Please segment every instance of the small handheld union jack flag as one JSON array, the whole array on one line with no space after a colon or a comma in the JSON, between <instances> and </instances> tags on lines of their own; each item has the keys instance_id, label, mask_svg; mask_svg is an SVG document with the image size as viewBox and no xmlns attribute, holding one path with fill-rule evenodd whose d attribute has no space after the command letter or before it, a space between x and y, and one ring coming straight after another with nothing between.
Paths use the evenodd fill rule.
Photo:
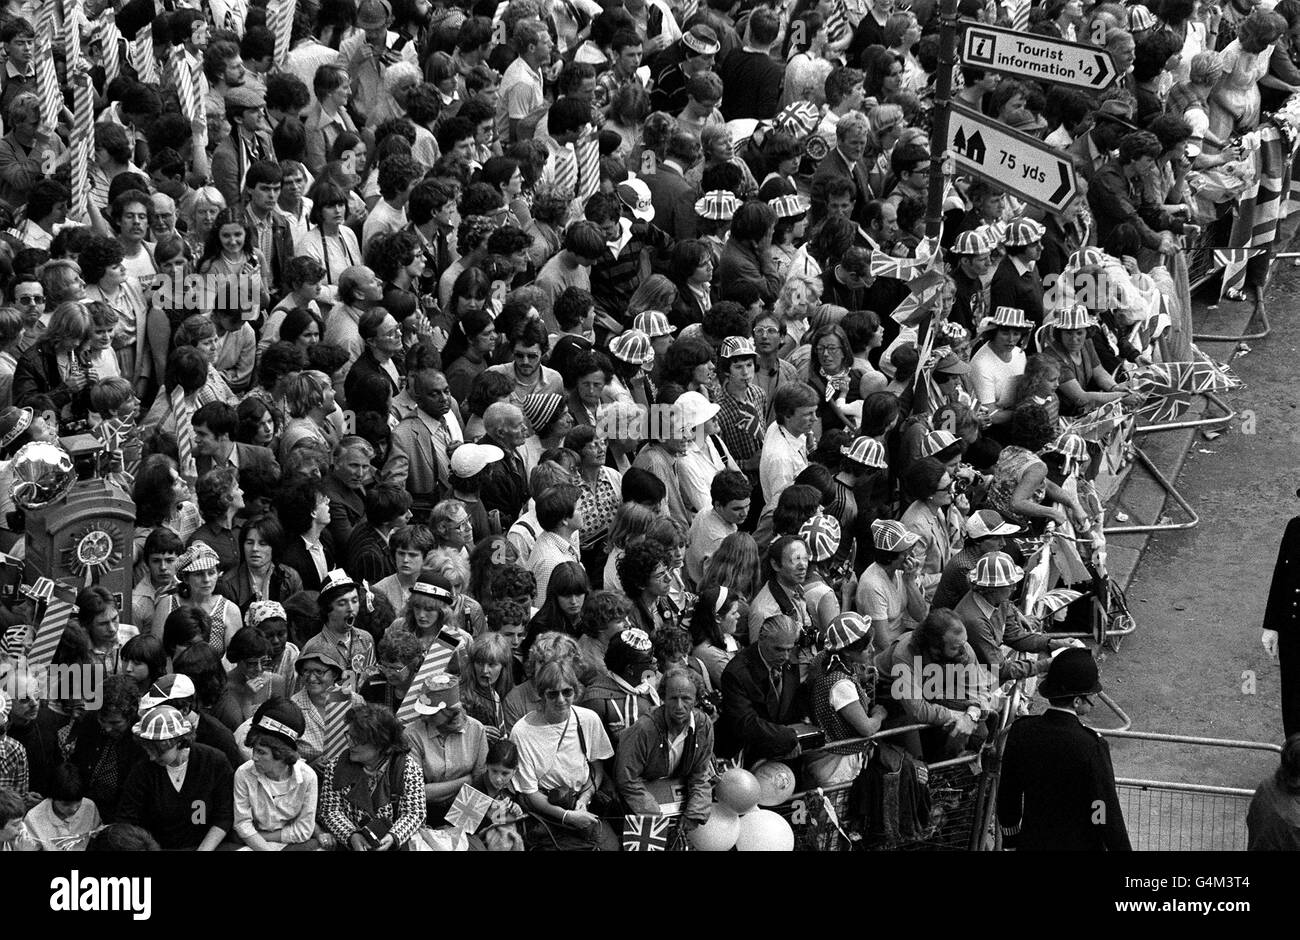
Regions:
<instances>
[{"instance_id":1,"label":"small handheld union jack flag","mask_svg":"<svg viewBox=\"0 0 1300 940\"><path fill-rule=\"evenodd\" d=\"M466 783L462 787L445 817L448 823L470 833L475 832L492 805L492 798Z\"/></svg>"},{"instance_id":2,"label":"small handheld union jack flag","mask_svg":"<svg viewBox=\"0 0 1300 940\"><path fill-rule=\"evenodd\" d=\"M643 815L626 815L624 822L622 842L624 851L667 851L669 846L669 832L671 821L670 817Z\"/></svg>"}]
</instances>

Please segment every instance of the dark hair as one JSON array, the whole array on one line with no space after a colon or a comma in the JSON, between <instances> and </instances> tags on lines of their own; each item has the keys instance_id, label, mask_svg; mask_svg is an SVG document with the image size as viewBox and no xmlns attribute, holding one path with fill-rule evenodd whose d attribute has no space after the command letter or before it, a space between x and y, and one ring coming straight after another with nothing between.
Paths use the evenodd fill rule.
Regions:
<instances>
[{"instance_id":1,"label":"dark hair","mask_svg":"<svg viewBox=\"0 0 1300 940\"><path fill-rule=\"evenodd\" d=\"M173 669L176 674L188 676L193 682L196 692L196 705L202 709L210 709L217 703L227 684L227 675L220 655L208 643L200 642L192 645L173 658ZM168 619L169 624L171 618L176 612L187 608L179 608Z\"/></svg>"},{"instance_id":2,"label":"dark hair","mask_svg":"<svg viewBox=\"0 0 1300 940\"><path fill-rule=\"evenodd\" d=\"M136 525L147 527L161 526L171 515L177 504L172 473L176 465L172 459L162 454L154 454L144 459L136 478L132 494L136 507Z\"/></svg>"},{"instance_id":3,"label":"dark hair","mask_svg":"<svg viewBox=\"0 0 1300 940\"><path fill-rule=\"evenodd\" d=\"M625 502L634 502L653 508L659 506L666 496L667 490L664 481L649 471L642 468L633 466L624 473L621 485L621 499Z\"/></svg>"},{"instance_id":4,"label":"dark hair","mask_svg":"<svg viewBox=\"0 0 1300 940\"><path fill-rule=\"evenodd\" d=\"M92 836L86 848L87 852L109 852L116 853L130 851L161 851L161 847L147 830L137 825L126 823L115 823L107 826Z\"/></svg>"},{"instance_id":5,"label":"dark hair","mask_svg":"<svg viewBox=\"0 0 1300 940\"><path fill-rule=\"evenodd\" d=\"M719 620L732 605L746 602L741 594L733 589L720 586L714 586L705 589L696 601L690 624L691 639L696 645L707 644L725 650L725 638L721 631ZM716 612L719 594L725 589L729 593L721 610Z\"/></svg>"},{"instance_id":6,"label":"dark hair","mask_svg":"<svg viewBox=\"0 0 1300 940\"><path fill-rule=\"evenodd\" d=\"M713 361L714 351L706 341L692 337L676 340L669 348L664 357L663 380L687 387L691 381L694 370L700 366Z\"/></svg>"},{"instance_id":7,"label":"dark hair","mask_svg":"<svg viewBox=\"0 0 1300 940\"><path fill-rule=\"evenodd\" d=\"M351 708L345 718L345 723L355 741L359 743L373 745L384 755L404 753L410 749L404 742L403 729L391 709L381 705L363 704Z\"/></svg>"},{"instance_id":8,"label":"dark hair","mask_svg":"<svg viewBox=\"0 0 1300 940\"><path fill-rule=\"evenodd\" d=\"M48 795L51 800L62 802L73 802L80 801L85 796L85 784L79 768L73 762L65 762L55 767L51 774Z\"/></svg>"},{"instance_id":9,"label":"dark hair","mask_svg":"<svg viewBox=\"0 0 1300 940\"><path fill-rule=\"evenodd\" d=\"M228 661L235 664L247 659L262 658L270 652L270 644L256 628L246 626L238 630L231 638L227 646L225 656Z\"/></svg>"},{"instance_id":10,"label":"dark hair","mask_svg":"<svg viewBox=\"0 0 1300 940\"><path fill-rule=\"evenodd\" d=\"M542 493L536 502L536 513L539 523L543 529L549 531L574 514L581 491L577 486L570 484L563 484L551 488Z\"/></svg>"},{"instance_id":11,"label":"dark hair","mask_svg":"<svg viewBox=\"0 0 1300 940\"><path fill-rule=\"evenodd\" d=\"M644 538L629 544L623 556L616 563L617 574L625 593L635 601L639 600L641 594L646 590L651 576L656 568L661 564L666 566L670 560L670 550L660 542L649 538Z\"/></svg>"},{"instance_id":12,"label":"dark hair","mask_svg":"<svg viewBox=\"0 0 1300 940\"><path fill-rule=\"evenodd\" d=\"M378 483L367 492L365 500L365 511L367 519L373 524L381 526L389 524L400 518L411 508L412 497L405 487L400 487L390 483Z\"/></svg>"},{"instance_id":13,"label":"dark hair","mask_svg":"<svg viewBox=\"0 0 1300 940\"><path fill-rule=\"evenodd\" d=\"M277 513L287 534L297 536L309 530L318 499L322 492L319 480L303 475L294 475L283 479L277 498Z\"/></svg>"},{"instance_id":14,"label":"dark hair","mask_svg":"<svg viewBox=\"0 0 1300 940\"><path fill-rule=\"evenodd\" d=\"M817 513L825 498L820 488L806 483L790 485L779 496L772 516L772 532L777 535L791 535L797 533L801 526Z\"/></svg>"},{"instance_id":15,"label":"dark hair","mask_svg":"<svg viewBox=\"0 0 1300 940\"><path fill-rule=\"evenodd\" d=\"M151 634L143 634L131 638L122 647L120 657L123 662L128 661L143 663L147 670L147 677L144 681L146 685L150 685L166 672L166 662L167 658L161 638Z\"/></svg>"}]
</instances>

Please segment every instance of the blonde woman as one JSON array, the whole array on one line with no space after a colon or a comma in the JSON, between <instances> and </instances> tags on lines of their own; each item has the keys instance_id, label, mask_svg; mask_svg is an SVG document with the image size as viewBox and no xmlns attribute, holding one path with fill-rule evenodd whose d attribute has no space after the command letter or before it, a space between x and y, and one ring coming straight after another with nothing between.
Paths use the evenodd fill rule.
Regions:
<instances>
[{"instance_id":1,"label":"blonde woman","mask_svg":"<svg viewBox=\"0 0 1300 940\"><path fill-rule=\"evenodd\" d=\"M486 631L486 618L482 607L477 600L466 594L470 578L470 568L467 555L461 550L440 548L430 551L426 556L426 570L440 572L451 585L453 597L448 613L447 622L471 636L476 636Z\"/></svg>"},{"instance_id":2,"label":"blonde woman","mask_svg":"<svg viewBox=\"0 0 1300 940\"><path fill-rule=\"evenodd\" d=\"M208 237L220 212L228 207L220 191L213 186L203 186L196 190L190 213L184 218L187 225L185 237L194 258L203 255Z\"/></svg>"}]
</instances>

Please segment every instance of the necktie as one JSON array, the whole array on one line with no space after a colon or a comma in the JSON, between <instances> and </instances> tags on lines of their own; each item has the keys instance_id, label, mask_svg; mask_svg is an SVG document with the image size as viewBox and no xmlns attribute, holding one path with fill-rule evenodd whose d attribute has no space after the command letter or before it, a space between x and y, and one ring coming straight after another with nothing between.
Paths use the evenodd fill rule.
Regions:
<instances>
[{"instance_id":1,"label":"necktie","mask_svg":"<svg viewBox=\"0 0 1300 940\"><path fill-rule=\"evenodd\" d=\"M987 308L987 302L982 285L977 281L970 303L973 324L977 327L986 316Z\"/></svg>"},{"instance_id":2,"label":"necktie","mask_svg":"<svg viewBox=\"0 0 1300 940\"><path fill-rule=\"evenodd\" d=\"M782 668L773 666L770 670L770 680L775 693L778 698L781 696L783 684Z\"/></svg>"}]
</instances>

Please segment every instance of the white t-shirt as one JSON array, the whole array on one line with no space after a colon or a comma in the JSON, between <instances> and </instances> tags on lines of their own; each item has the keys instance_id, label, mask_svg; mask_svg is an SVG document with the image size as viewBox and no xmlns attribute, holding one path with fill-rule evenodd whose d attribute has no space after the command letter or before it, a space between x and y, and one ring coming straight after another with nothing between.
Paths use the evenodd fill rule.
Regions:
<instances>
[{"instance_id":1,"label":"white t-shirt","mask_svg":"<svg viewBox=\"0 0 1300 940\"><path fill-rule=\"evenodd\" d=\"M1004 362L987 343L975 353L971 360L971 381L976 398L982 405L1008 408L1013 405L1017 378L1025 372L1026 356L1021 348L1013 348L1010 362Z\"/></svg>"},{"instance_id":2,"label":"white t-shirt","mask_svg":"<svg viewBox=\"0 0 1300 940\"><path fill-rule=\"evenodd\" d=\"M515 724L511 732L511 739L519 751L519 764L514 777L514 789L520 793L532 793L561 786L582 787L590 781L589 760L606 760L615 754L600 718L594 711L573 705L571 720L555 725L546 723L539 712L529 712ZM577 723L581 724L586 750L585 757L577 733Z\"/></svg>"},{"instance_id":3,"label":"white t-shirt","mask_svg":"<svg viewBox=\"0 0 1300 940\"><path fill-rule=\"evenodd\" d=\"M856 686L850 679L844 678L834 684L830 690L829 701L833 711L838 712L856 702L861 700Z\"/></svg>"}]
</instances>

